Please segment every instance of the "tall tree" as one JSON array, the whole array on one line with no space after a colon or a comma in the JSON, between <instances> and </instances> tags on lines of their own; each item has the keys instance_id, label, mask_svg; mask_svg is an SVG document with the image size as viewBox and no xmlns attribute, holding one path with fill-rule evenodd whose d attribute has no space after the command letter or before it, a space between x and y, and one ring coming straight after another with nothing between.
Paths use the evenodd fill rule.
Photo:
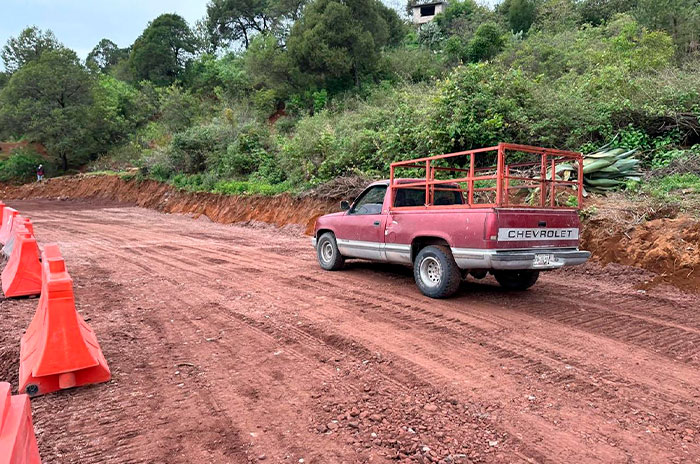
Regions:
<instances>
[{"instance_id":1,"label":"tall tree","mask_svg":"<svg viewBox=\"0 0 700 464\"><path fill-rule=\"evenodd\" d=\"M634 9L637 5L637 0L582 0L579 5L580 12L583 22L595 25L599 25L611 19L615 14L619 13L628 12Z\"/></svg>"},{"instance_id":2,"label":"tall tree","mask_svg":"<svg viewBox=\"0 0 700 464\"><path fill-rule=\"evenodd\" d=\"M12 73L31 61L38 59L43 52L62 48L62 46L57 40L52 31L43 31L34 26L25 28L17 37L11 37L3 48L0 55L8 72Z\"/></svg>"},{"instance_id":3,"label":"tall tree","mask_svg":"<svg viewBox=\"0 0 700 464\"><path fill-rule=\"evenodd\" d=\"M133 44L129 59L129 63L136 80L149 80L158 85L169 85L179 78L195 51L196 40L186 21L180 16L176 14L163 14L150 23L141 35Z\"/></svg>"},{"instance_id":4,"label":"tall tree","mask_svg":"<svg viewBox=\"0 0 700 464\"><path fill-rule=\"evenodd\" d=\"M86 65L91 69L98 69L102 72L106 73L121 60L128 58L129 50L120 48L111 40L103 38L92 50L86 57Z\"/></svg>"},{"instance_id":5,"label":"tall tree","mask_svg":"<svg viewBox=\"0 0 700 464\"><path fill-rule=\"evenodd\" d=\"M535 19L536 7L534 0L511 0L508 10L508 18L511 29L514 32L520 32L527 33Z\"/></svg>"},{"instance_id":6,"label":"tall tree","mask_svg":"<svg viewBox=\"0 0 700 464\"><path fill-rule=\"evenodd\" d=\"M376 0L357 0L350 2L334 0L316 0L305 8L303 17L295 23L291 30L287 43L290 54L300 70L316 76L321 85L327 85L332 81L341 86L353 81L357 86L361 76L372 70L382 47L398 43L402 37L402 28L395 26L401 22L397 14Z\"/></svg>"},{"instance_id":7,"label":"tall tree","mask_svg":"<svg viewBox=\"0 0 700 464\"><path fill-rule=\"evenodd\" d=\"M247 50L254 35L259 33L270 32L279 34L291 22L296 20L300 17L301 11L307 0L211 0L207 6L207 23L214 47L217 48L228 45L234 42L241 42Z\"/></svg>"},{"instance_id":8,"label":"tall tree","mask_svg":"<svg viewBox=\"0 0 700 464\"><path fill-rule=\"evenodd\" d=\"M68 168L71 155L79 156L94 145L90 135L91 106L93 102L92 91L92 79L73 51L66 49L44 51L39 58L28 62L13 74L10 80L0 93L0 127L4 136L24 137L43 143L50 153L59 158L64 170Z\"/></svg>"},{"instance_id":9,"label":"tall tree","mask_svg":"<svg viewBox=\"0 0 700 464\"><path fill-rule=\"evenodd\" d=\"M638 5L633 14L643 26L653 30L665 30L671 35L681 52L699 51L700 45L700 1L696 0L638 0Z\"/></svg>"}]
</instances>

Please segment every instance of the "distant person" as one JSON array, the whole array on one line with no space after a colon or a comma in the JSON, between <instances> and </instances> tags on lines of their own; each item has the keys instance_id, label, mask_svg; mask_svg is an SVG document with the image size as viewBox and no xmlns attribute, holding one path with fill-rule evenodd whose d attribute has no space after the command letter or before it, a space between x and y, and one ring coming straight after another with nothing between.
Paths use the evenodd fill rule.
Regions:
<instances>
[{"instance_id":1,"label":"distant person","mask_svg":"<svg viewBox=\"0 0 700 464\"><path fill-rule=\"evenodd\" d=\"M36 168L37 180L38 182L43 181L44 175L44 169L43 164L41 164Z\"/></svg>"}]
</instances>

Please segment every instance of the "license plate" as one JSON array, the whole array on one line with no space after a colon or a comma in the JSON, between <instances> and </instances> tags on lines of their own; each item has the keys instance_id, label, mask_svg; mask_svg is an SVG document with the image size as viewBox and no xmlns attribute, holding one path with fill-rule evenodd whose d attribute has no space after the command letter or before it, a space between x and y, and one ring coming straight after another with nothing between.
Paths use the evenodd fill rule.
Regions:
<instances>
[{"instance_id":1,"label":"license plate","mask_svg":"<svg viewBox=\"0 0 700 464\"><path fill-rule=\"evenodd\" d=\"M533 261L533 266L537 267L548 266L552 264L553 264L555 259L553 254L535 254L534 263Z\"/></svg>"}]
</instances>

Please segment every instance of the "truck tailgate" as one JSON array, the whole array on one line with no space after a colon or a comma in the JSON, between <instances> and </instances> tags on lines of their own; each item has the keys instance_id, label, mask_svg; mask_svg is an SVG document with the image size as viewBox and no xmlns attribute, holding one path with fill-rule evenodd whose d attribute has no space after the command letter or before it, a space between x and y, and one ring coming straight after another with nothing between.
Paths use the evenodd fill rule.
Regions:
<instances>
[{"instance_id":1,"label":"truck tailgate","mask_svg":"<svg viewBox=\"0 0 700 464\"><path fill-rule=\"evenodd\" d=\"M487 228L490 234L491 244L495 238L496 248L574 248L578 246L580 221L577 212L573 210L555 209L496 208L495 223Z\"/></svg>"}]
</instances>

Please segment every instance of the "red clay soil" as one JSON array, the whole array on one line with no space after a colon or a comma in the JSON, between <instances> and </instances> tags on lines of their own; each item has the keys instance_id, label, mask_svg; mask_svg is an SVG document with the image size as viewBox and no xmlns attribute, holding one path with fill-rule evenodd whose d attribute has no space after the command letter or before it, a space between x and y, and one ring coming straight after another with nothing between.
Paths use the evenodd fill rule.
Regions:
<instances>
[{"instance_id":1,"label":"red clay soil","mask_svg":"<svg viewBox=\"0 0 700 464\"><path fill-rule=\"evenodd\" d=\"M31 198L69 199L84 198L117 201L169 213L183 213L206 216L213 221L226 224L255 221L273 224L279 227L290 225L301 226L307 234L312 234L316 217L337 210L337 202L311 197L299 198L284 194L275 197L255 196L229 196L181 191L166 184L154 181L126 181L117 176L78 175L51 179L43 183L27 184L19 187L5 186L0 191L0 198L26 199ZM601 215L584 221L582 237L582 247L593 252L594 259L603 264L615 263L638 267L651 272L648 281L640 283L640 289L663 283L669 283L686 290L697 291L700 287L700 221L686 217L655 219L630 227L624 222Z\"/></svg>"},{"instance_id":2,"label":"red clay soil","mask_svg":"<svg viewBox=\"0 0 700 464\"><path fill-rule=\"evenodd\" d=\"M596 259L602 264L613 263L639 267L656 273L650 280L643 284L643 288L660 283L670 283L683 289L697 292L700 288L700 222L696 219L682 216L677 218L664 218L647 221L630 228L624 228L608 220L590 220L585 225L582 243L583 248L592 251Z\"/></svg>"},{"instance_id":3,"label":"red clay soil","mask_svg":"<svg viewBox=\"0 0 700 464\"><path fill-rule=\"evenodd\" d=\"M309 197L299 198L284 194L273 197L265 196L231 196L207 193L195 193L179 190L165 183L149 180L125 180L115 175L78 175L50 179L44 182L27 184L20 186L3 186L0 197L5 199L12 198L19 199L32 198L69 199L86 198L121 202L168 213L185 213L197 216L204 215L213 221L226 224L256 221L269 223L280 227L292 224L302 226L308 233L312 233L316 217L337 210L337 203Z\"/></svg>"},{"instance_id":4,"label":"red clay soil","mask_svg":"<svg viewBox=\"0 0 700 464\"><path fill-rule=\"evenodd\" d=\"M550 463L700 463L700 296L660 285L646 292L636 287L650 277L647 272L613 264L604 270L594 263L579 269L544 274L539 283L528 292L506 293L491 279L465 282L455 298L438 302L422 296L415 287L410 269L351 261L342 272L321 271L307 236L266 226L225 225L101 200L23 200L7 202L32 218L40 243L59 242L74 282L78 309L95 330L114 376L111 382L35 398L32 402L34 423L44 463L429 463L531 462ZM19 340L37 305L37 299L0 300L0 379L17 383Z\"/></svg>"}]
</instances>

